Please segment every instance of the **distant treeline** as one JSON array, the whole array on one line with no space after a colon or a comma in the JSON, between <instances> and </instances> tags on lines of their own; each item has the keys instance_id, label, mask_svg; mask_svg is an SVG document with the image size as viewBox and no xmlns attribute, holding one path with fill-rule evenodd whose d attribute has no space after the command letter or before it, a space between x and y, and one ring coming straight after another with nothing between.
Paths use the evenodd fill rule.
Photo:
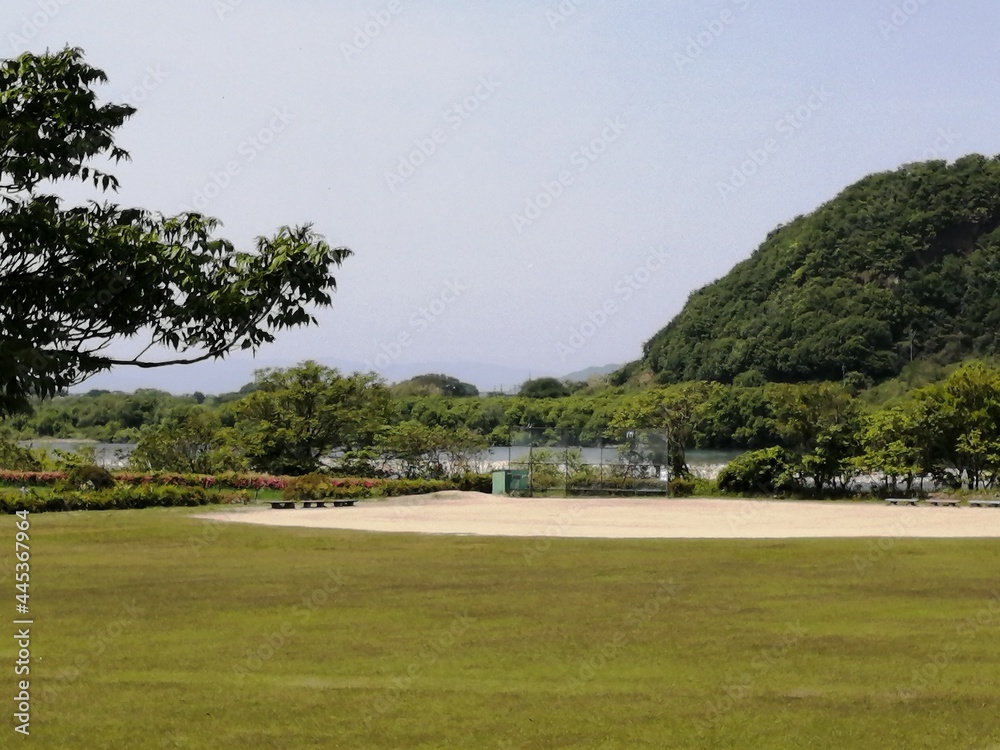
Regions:
<instances>
[{"instance_id":1,"label":"distant treeline","mask_svg":"<svg viewBox=\"0 0 1000 750\"><path fill-rule=\"evenodd\" d=\"M900 380L863 393L844 383L728 385L697 381L630 392L615 388L586 388L558 397L499 397L397 396L373 374L346 375L310 362L285 370L268 371L242 393L217 398L177 397L153 391L123 394L100 393L63 397L38 405L35 413L6 420L7 438L60 437L128 438L139 443L131 458L134 469L204 473L251 470L296 476L318 470L330 455L340 456L336 470L345 475L431 477L468 471L475 456L489 445L506 445L530 432L533 445L585 445L619 441L630 431L657 431L669 436L669 461L675 477L686 473L685 448L750 449L719 481L735 491L848 490L859 475L877 477L889 492L900 482L914 490L928 475L940 483L991 487L1000 473L1000 367L973 360L938 381L908 390ZM38 459L9 441L0 441L0 468L39 470Z\"/></svg>"}]
</instances>

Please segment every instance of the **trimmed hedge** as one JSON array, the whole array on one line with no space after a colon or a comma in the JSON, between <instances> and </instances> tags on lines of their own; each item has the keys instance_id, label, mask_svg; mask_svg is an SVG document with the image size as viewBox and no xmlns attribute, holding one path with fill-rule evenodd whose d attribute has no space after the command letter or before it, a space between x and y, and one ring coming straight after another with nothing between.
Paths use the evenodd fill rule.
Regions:
<instances>
[{"instance_id":1,"label":"trimmed hedge","mask_svg":"<svg viewBox=\"0 0 1000 750\"><path fill-rule=\"evenodd\" d=\"M309 498L315 498L321 496L336 499L357 499L426 494L452 490L475 491L488 493L492 491L492 475L469 474L458 478L429 480L421 479L370 479L348 478L328 478L326 487L321 489L309 486ZM288 499L304 499L297 496L293 489ZM305 478L293 481L292 488L297 487L296 483ZM316 481L311 478L317 475L309 475L312 484Z\"/></svg>"},{"instance_id":2,"label":"trimmed hedge","mask_svg":"<svg viewBox=\"0 0 1000 750\"><path fill-rule=\"evenodd\" d=\"M21 510L33 512L87 510L136 509L151 507L192 507L214 503L247 504L251 500L248 488L235 487L228 481L204 481L217 478L200 475L163 474L149 475L119 473L114 475L119 484L115 488L103 490L79 490L57 487L50 493L22 492L18 489L0 489L0 513L11 513ZM328 483L321 495L336 499L356 499L423 494L452 490L491 492L492 480L490 475L469 474L458 478L438 480L406 479L390 479L322 478ZM66 480L62 472L37 473L15 472L0 472L0 481L34 487L49 485L54 486ZM250 489L255 489L258 483L263 487L274 487L278 482L286 484L293 480L287 477L270 477L266 475L233 475L245 479ZM208 492L209 486L217 489L229 487L235 491ZM231 480L243 483L241 479Z\"/></svg>"},{"instance_id":3,"label":"trimmed hedge","mask_svg":"<svg viewBox=\"0 0 1000 750\"><path fill-rule=\"evenodd\" d=\"M145 473L115 472L114 477L121 483L137 486L146 484L210 488L214 487L238 490L251 490L268 489L283 490L293 478L285 476L277 476L262 474L226 472L215 475L187 474L164 472Z\"/></svg>"},{"instance_id":4,"label":"trimmed hedge","mask_svg":"<svg viewBox=\"0 0 1000 750\"><path fill-rule=\"evenodd\" d=\"M344 497L370 497L418 494L448 490L457 490L490 492L492 488L491 474L467 474L460 477L439 480L405 479L370 479L331 477L327 479L337 495ZM297 479L292 477L230 472L213 475L188 474L161 472L149 473L115 472L111 475L119 485L136 488L154 486L248 490L268 489L283 490ZM0 470L0 485L19 486L54 486L68 478L65 472L27 472Z\"/></svg>"},{"instance_id":5,"label":"trimmed hedge","mask_svg":"<svg viewBox=\"0 0 1000 750\"><path fill-rule=\"evenodd\" d=\"M30 492L23 493L19 490L0 490L0 512L9 513L24 510L35 513L43 512L87 510L118 510L157 507L192 507L211 504L215 498L203 488L155 486L136 487L120 486L112 489L99 491L56 491L46 495Z\"/></svg>"},{"instance_id":6,"label":"trimmed hedge","mask_svg":"<svg viewBox=\"0 0 1000 750\"><path fill-rule=\"evenodd\" d=\"M26 486L51 486L66 479L66 473L61 471L39 472L32 471L30 472L1 469L0 472L0 484L4 484Z\"/></svg>"},{"instance_id":7,"label":"trimmed hedge","mask_svg":"<svg viewBox=\"0 0 1000 750\"><path fill-rule=\"evenodd\" d=\"M113 472L112 476L117 483L134 487L150 485L183 487L222 488L237 490L273 489L283 490L292 478L260 474L241 474L230 472L214 475L187 474L163 472L145 473L121 472ZM59 482L67 479L66 472L29 472L0 470L0 485L25 486L54 486Z\"/></svg>"}]
</instances>

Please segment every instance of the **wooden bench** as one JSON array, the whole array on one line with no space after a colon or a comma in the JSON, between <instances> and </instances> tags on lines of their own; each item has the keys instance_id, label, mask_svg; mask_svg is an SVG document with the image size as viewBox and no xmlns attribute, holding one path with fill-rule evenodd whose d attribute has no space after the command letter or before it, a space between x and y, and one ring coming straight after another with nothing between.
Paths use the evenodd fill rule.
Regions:
<instances>
[{"instance_id":1,"label":"wooden bench","mask_svg":"<svg viewBox=\"0 0 1000 750\"><path fill-rule=\"evenodd\" d=\"M993 507L1000 508L1000 500L977 498L975 499L970 499L969 504L970 507Z\"/></svg>"},{"instance_id":2,"label":"wooden bench","mask_svg":"<svg viewBox=\"0 0 1000 750\"><path fill-rule=\"evenodd\" d=\"M301 500L303 509L312 507L319 508L326 508L328 503L332 502L335 507L343 507L354 506L358 499L345 499L335 500L328 498L315 500ZM269 501L273 509L295 509L296 505L296 501L280 499Z\"/></svg>"},{"instance_id":3,"label":"wooden bench","mask_svg":"<svg viewBox=\"0 0 1000 750\"><path fill-rule=\"evenodd\" d=\"M667 487L657 488L650 488L646 487L642 488L606 487L571 486L567 490L567 494L581 495L622 494L635 496L645 494L665 496L669 493Z\"/></svg>"},{"instance_id":4,"label":"wooden bench","mask_svg":"<svg viewBox=\"0 0 1000 750\"><path fill-rule=\"evenodd\" d=\"M919 501L919 498L886 498L885 500L886 504L893 505L907 504L912 506L916 506Z\"/></svg>"},{"instance_id":5,"label":"wooden bench","mask_svg":"<svg viewBox=\"0 0 1000 750\"><path fill-rule=\"evenodd\" d=\"M946 506L957 507L961 502L961 498L930 498L926 501L933 506Z\"/></svg>"}]
</instances>

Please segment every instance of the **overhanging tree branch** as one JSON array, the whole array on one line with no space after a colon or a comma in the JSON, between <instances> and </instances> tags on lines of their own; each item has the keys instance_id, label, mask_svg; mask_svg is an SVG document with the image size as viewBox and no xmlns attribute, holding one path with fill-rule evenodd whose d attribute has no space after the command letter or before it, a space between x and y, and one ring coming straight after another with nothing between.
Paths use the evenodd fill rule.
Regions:
<instances>
[{"instance_id":1,"label":"overhanging tree branch","mask_svg":"<svg viewBox=\"0 0 1000 750\"><path fill-rule=\"evenodd\" d=\"M102 192L115 192L118 179L90 164L96 159L118 162L130 156L114 144L114 133L135 111L127 105L98 105L93 86L106 81L104 73L86 64L78 48L54 53L28 54L0 63L0 189L5 193L0 201L0 413L24 407L32 395L47 396L116 365L149 368L191 364L224 356L235 349L255 349L274 340L274 331L316 323L309 308L330 306L337 283L331 273L352 254L346 247L331 247L310 225L280 228L272 237L257 237L252 251L242 252L214 234L219 221L193 212L168 217L144 209L92 202L63 210L60 198L40 193L39 186L65 179L89 183ZM110 342L149 331L148 345L132 360L100 356ZM199 354L151 362L141 358L156 344L180 351L201 350Z\"/></svg>"}]
</instances>

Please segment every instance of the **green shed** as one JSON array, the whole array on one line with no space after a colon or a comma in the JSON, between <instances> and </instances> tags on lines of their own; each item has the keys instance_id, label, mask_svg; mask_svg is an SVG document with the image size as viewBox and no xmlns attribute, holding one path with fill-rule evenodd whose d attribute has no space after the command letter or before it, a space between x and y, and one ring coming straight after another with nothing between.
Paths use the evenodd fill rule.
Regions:
<instances>
[{"instance_id":1,"label":"green shed","mask_svg":"<svg viewBox=\"0 0 1000 750\"><path fill-rule=\"evenodd\" d=\"M517 470L498 470L493 472L492 477L493 481L492 486L492 494L509 494L518 491L528 491L530 487L528 470L522 469Z\"/></svg>"}]
</instances>

